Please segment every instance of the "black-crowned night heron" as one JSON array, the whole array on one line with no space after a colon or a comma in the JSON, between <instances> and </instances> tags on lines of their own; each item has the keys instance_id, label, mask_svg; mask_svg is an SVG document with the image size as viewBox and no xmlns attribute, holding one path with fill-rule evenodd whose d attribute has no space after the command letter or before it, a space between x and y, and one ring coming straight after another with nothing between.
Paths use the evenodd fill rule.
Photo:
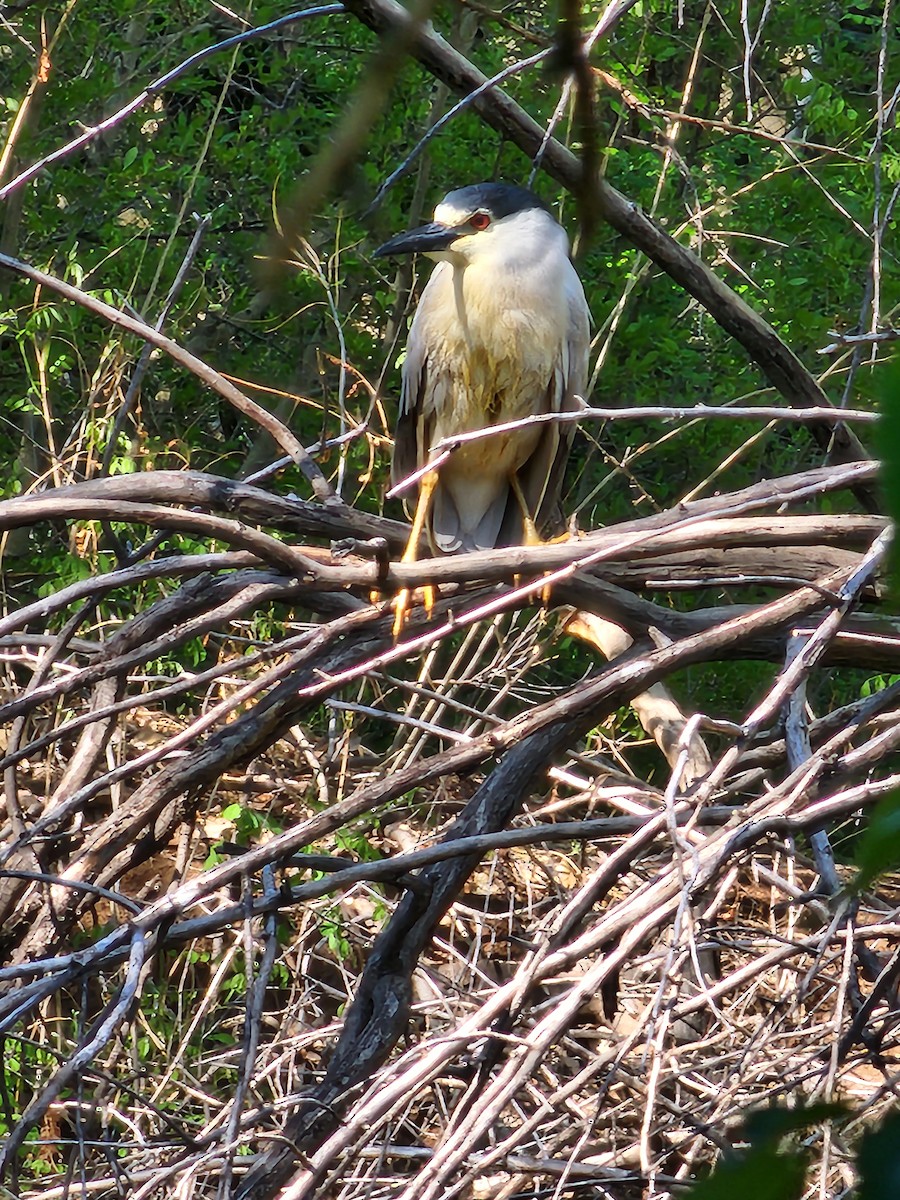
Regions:
<instances>
[{"instance_id":1,"label":"black-crowned night heron","mask_svg":"<svg viewBox=\"0 0 900 1200\"><path fill-rule=\"evenodd\" d=\"M433 222L393 238L374 253L384 256L421 252L438 262L417 307L408 338L392 467L394 484L427 466L432 449L439 440L532 416L578 410L586 381L590 317L581 282L570 260L567 236L546 205L527 189L500 183L481 183L450 192L435 209ZM533 542L556 507L573 430L573 424L547 421L462 444L439 468L422 475L412 533L402 561L414 561L423 528L434 550L446 553ZM398 596L396 630L401 627L409 595Z\"/></svg>"}]
</instances>

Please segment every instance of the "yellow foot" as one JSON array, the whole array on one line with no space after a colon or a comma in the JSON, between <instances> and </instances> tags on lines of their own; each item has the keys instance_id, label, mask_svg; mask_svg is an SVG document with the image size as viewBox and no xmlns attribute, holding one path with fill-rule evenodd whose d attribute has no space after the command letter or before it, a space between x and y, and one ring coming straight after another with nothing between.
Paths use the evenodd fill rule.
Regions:
<instances>
[{"instance_id":1,"label":"yellow foot","mask_svg":"<svg viewBox=\"0 0 900 1200\"><path fill-rule=\"evenodd\" d=\"M568 541L571 535L567 532L548 539L543 539L538 532L534 523L530 517L524 517L523 522L523 545L528 546L550 545ZM544 608L549 608L552 585L547 585L540 591L541 603Z\"/></svg>"},{"instance_id":2,"label":"yellow foot","mask_svg":"<svg viewBox=\"0 0 900 1200\"><path fill-rule=\"evenodd\" d=\"M403 589L397 595L393 602L394 614L392 633L395 640L401 635L406 621L408 612L413 602L413 595L409 589ZM428 616L432 613L437 597L437 589L429 584L421 589L422 602Z\"/></svg>"},{"instance_id":3,"label":"yellow foot","mask_svg":"<svg viewBox=\"0 0 900 1200\"><path fill-rule=\"evenodd\" d=\"M410 597L411 593L408 589L404 589L398 593L393 603L394 613L394 617L392 629L392 635L396 641L402 632L410 602Z\"/></svg>"},{"instance_id":4,"label":"yellow foot","mask_svg":"<svg viewBox=\"0 0 900 1200\"><path fill-rule=\"evenodd\" d=\"M560 544L570 540L572 535L568 532L564 532L549 539L542 541L542 544L549 545ZM550 598L552 589L552 585L546 585L541 592L541 599L543 607L550 608Z\"/></svg>"}]
</instances>

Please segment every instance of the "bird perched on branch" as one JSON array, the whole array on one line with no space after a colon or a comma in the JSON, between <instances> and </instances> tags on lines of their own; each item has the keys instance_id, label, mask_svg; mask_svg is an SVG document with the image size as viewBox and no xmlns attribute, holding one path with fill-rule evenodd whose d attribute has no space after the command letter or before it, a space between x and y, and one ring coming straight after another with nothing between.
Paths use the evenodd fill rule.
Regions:
<instances>
[{"instance_id":1,"label":"bird perched on branch","mask_svg":"<svg viewBox=\"0 0 900 1200\"><path fill-rule=\"evenodd\" d=\"M582 394L586 383L590 317L581 282L570 260L567 236L543 201L525 188L499 183L482 183L451 191L436 208L431 223L392 238L374 253L383 256L423 253L439 262L424 290L411 325L404 364L392 469L393 484L422 469L412 532L402 561L415 561L423 529L435 552L449 553L540 541L539 532L556 507L574 427L571 423L534 423L462 444L434 470L426 469L439 440L538 415L574 411L583 406ZM401 594L396 603L395 634L401 630L409 594Z\"/></svg>"}]
</instances>

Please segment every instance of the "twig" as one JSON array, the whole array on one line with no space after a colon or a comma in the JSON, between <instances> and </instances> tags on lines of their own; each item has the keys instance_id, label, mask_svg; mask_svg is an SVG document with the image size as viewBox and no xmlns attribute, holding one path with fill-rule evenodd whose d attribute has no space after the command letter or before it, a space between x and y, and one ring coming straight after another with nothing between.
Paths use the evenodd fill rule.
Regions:
<instances>
[{"instance_id":1,"label":"twig","mask_svg":"<svg viewBox=\"0 0 900 1200\"><path fill-rule=\"evenodd\" d=\"M0 252L0 266L24 277L76 303L115 326L135 335L166 353L239 411L262 428L286 451L305 474L319 500L326 503L332 501L334 494L319 467L311 460L302 446L283 422L247 396L204 362L150 325L103 302L58 278Z\"/></svg>"},{"instance_id":2,"label":"twig","mask_svg":"<svg viewBox=\"0 0 900 1200\"><path fill-rule=\"evenodd\" d=\"M290 13L264 25L251 28L195 53L171 70L156 79L124 106L97 124L84 129L80 135L38 161L0 188L0 201L51 166L114 128L173 82L212 56L305 19L340 14L345 10L340 2Z\"/></svg>"},{"instance_id":3,"label":"twig","mask_svg":"<svg viewBox=\"0 0 900 1200\"><path fill-rule=\"evenodd\" d=\"M817 353L824 354L833 354L848 346L869 345L875 345L883 343L890 343L900 339L900 330L892 329L856 334L833 333L834 341L821 348Z\"/></svg>"},{"instance_id":4,"label":"twig","mask_svg":"<svg viewBox=\"0 0 900 1200\"><path fill-rule=\"evenodd\" d=\"M118 997L107 1013L95 1026L87 1038L64 1066L59 1069L37 1097L31 1102L14 1128L9 1133L5 1142L0 1148L0 1177L16 1158L29 1130L38 1124L54 1100L71 1081L89 1064L110 1040L140 995L140 982L147 949L147 941L142 930L136 929L131 934L131 948L126 976Z\"/></svg>"}]
</instances>

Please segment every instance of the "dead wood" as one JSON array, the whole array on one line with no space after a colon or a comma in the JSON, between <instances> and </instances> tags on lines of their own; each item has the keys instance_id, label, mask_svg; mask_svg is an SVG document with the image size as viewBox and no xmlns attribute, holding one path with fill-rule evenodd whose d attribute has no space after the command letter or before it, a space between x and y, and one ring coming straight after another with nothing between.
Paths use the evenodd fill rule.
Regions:
<instances>
[{"instance_id":1,"label":"dead wood","mask_svg":"<svg viewBox=\"0 0 900 1200\"><path fill-rule=\"evenodd\" d=\"M408 1024L412 974L425 947L482 856L477 853L422 869L416 878L416 888L407 892L384 931L374 943L322 1084L305 1098L282 1132L280 1146L262 1158L243 1182L237 1196L245 1200L272 1195L288 1178L296 1162L318 1148L338 1125L356 1086L369 1080L405 1032ZM578 734L583 719L553 722L516 743L507 752L445 835L448 842L501 829L513 818L551 756Z\"/></svg>"},{"instance_id":2,"label":"dead wood","mask_svg":"<svg viewBox=\"0 0 900 1200\"><path fill-rule=\"evenodd\" d=\"M231 555L221 559L225 574L198 576L124 625L99 654L50 689L36 677L34 687L5 706L18 721L59 695L89 695L79 749L40 816L31 816L7 858L8 999L0 1007L0 1021L17 1020L64 986L129 952L135 973L133 930L144 930L152 953L173 918L207 895L266 863L277 863L358 815L438 779L500 759L444 840L502 829L542 780L547 763L617 705L687 664L713 660L768 640L774 650L798 621L819 622L852 582L854 601L865 581L850 550L851 566L762 604L689 614L694 623L681 639L649 650L638 646L571 690L428 758L420 758L359 790L205 880L202 893L194 882L120 927L121 935L101 943L97 954L28 984L20 973L53 956L101 895L159 852L198 810L204 788L241 762L263 752L336 687L380 673L411 650L391 643L382 606L364 606L344 593L317 592L310 577L249 570ZM475 851L420 870L370 954L323 1081L307 1093L277 1149L248 1176L245 1195L262 1195L304 1155L325 1152L348 1105L385 1064L407 1027L412 973L482 856ZM204 719L118 771L97 774L99 751L128 705L118 697L130 670L158 650L164 637L174 644L232 621L264 599L301 598L331 618L255 657L260 673ZM409 632L413 652L424 639L445 637L460 625L459 600L443 599L430 619L417 613ZM149 774L113 811L77 836L71 820L118 781L136 777ZM624 867L599 872L592 888L562 924L568 937ZM670 818L659 813L627 844L629 864L665 829ZM567 585L596 589L614 601L619 590L576 572ZM70 1065L28 1116L36 1121L75 1067ZM662 607L632 596L646 632ZM745 849L777 827L757 820L739 844ZM853 750L828 760L833 780L853 767ZM53 871L29 875L35 845ZM867 765L894 744L869 740ZM840 523L817 523L818 536L840 538ZM703 534L734 538L740 527L722 532L704 517ZM77 1065L100 1048L89 1040L69 1062ZM23 745L9 747L8 769L22 759ZM500 603L522 604L528 598L510 590ZM848 542L862 537L858 522L847 525ZM503 1020L516 1021L525 992ZM809 532L801 521L790 536L802 540ZM838 630L821 642L823 654L834 645ZM656 910L657 925L672 911L665 904ZM277 565L285 569L299 560L283 554ZM83 504L76 490L62 508ZM170 758L174 747L190 750L186 757ZM816 793L807 787L803 803L809 808ZM344 617L333 615L335 605L351 608ZM508 575L521 564L515 554Z\"/></svg>"},{"instance_id":3,"label":"dead wood","mask_svg":"<svg viewBox=\"0 0 900 1200\"><path fill-rule=\"evenodd\" d=\"M687 789L695 782L705 776L711 767L710 754L695 721L689 719L666 686L659 683L631 698L630 704L642 727L654 740L662 752L680 788ZM583 609L576 609L563 625L565 631L580 638L599 651L605 659L614 660L632 648L633 640L624 629L612 622L603 620Z\"/></svg>"}]
</instances>

